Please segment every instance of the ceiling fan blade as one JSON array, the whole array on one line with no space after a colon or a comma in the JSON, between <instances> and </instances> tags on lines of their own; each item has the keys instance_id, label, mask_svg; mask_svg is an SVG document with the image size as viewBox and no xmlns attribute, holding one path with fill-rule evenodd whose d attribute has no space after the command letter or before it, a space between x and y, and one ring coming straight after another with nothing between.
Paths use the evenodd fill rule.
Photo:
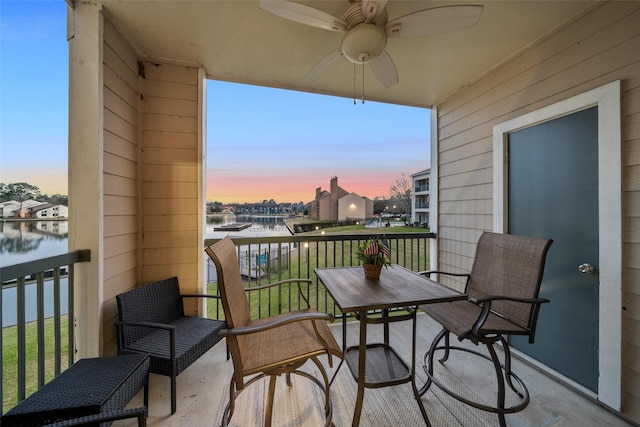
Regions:
<instances>
[{"instance_id":1,"label":"ceiling fan blade","mask_svg":"<svg viewBox=\"0 0 640 427\"><path fill-rule=\"evenodd\" d=\"M376 58L369 63L370 66L373 73L379 81L384 87L388 88L398 83L398 74L394 62L386 50L385 50Z\"/></svg>"},{"instance_id":2,"label":"ceiling fan blade","mask_svg":"<svg viewBox=\"0 0 640 427\"><path fill-rule=\"evenodd\" d=\"M342 50L340 48L334 51L333 51L316 64L306 75L303 80L307 83L311 83L319 78L325 74L342 60L343 56Z\"/></svg>"},{"instance_id":3,"label":"ceiling fan blade","mask_svg":"<svg viewBox=\"0 0 640 427\"><path fill-rule=\"evenodd\" d=\"M423 10L406 15L393 20L388 23L386 28L388 36L396 38L411 37L419 37L456 31L475 25L478 21L484 7L480 5L460 5L458 6L446 6Z\"/></svg>"},{"instance_id":4,"label":"ceiling fan blade","mask_svg":"<svg viewBox=\"0 0 640 427\"><path fill-rule=\"evenodd\" d=\"M347 24L341 19L321 10L317 9L301 4L284 0L260 0L260 8L266 11L289 20L300 23L328 30L341 32L346 30Z\"/></svg>"},{"instance_id":5,"label":"ceiling fan blade","mask_svg":"<svg viewBox=\"0 0 640 427\"><path fill-rule=\"evenodd\" d=\"M381 14L386 5L388 0L362 0L362 13L367 19L369 21L374 18Z\"/></svg>"}]
</instances>

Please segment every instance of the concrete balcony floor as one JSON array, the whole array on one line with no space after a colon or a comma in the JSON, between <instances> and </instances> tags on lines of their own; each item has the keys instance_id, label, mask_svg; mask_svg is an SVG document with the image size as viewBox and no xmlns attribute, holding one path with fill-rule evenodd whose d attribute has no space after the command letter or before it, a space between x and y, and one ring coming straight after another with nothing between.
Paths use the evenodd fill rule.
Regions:
<instances>
[{"instance_id":1,"label":"concrete balcony floor","mask_svg":"<svg viewBox=\"0 0 640 427\"><path fill-rule=\"evenodd\" d=\"M150 374L149 411L148 425L153 426L219 426L223 409L228 397L228 386L232 371L232 362L226 360L224 340L177 377L177 413L170 415L169 378ZM515 358L513 370L528 387L532 401L523 411L507 416L507 424L514 427L545 426L629 426L633 425L582 394L562 384ZM438 398L433 387L421 398L433 426L498 426L497 416L448 399ZM496 380L491 379L492 366L489 362L463 352L455 352L444 365L451 370L462 386L484 402L492 404L494 398L492 392ZM408 403L401 412L407 419L396 419L395 425L416 425L416 419L423 422L409 385L405 384L386 388L365 390L362 426L385 425L390 423L381 418L365 421L365 412L376 410L387 412L385 401L391 410L400 401ZM425 375L422 369L422 356L440 328L432 319L420 312L418 316L417 363L418 388L423 383ZM391 324L391 344L407 362L411 359L411 322L405 321ZM334 423L338 427L351 424L353 406L343 410L342 418L336 416L336 401L355 401L355 380L348 392L335 385L331 388L334 405ZM257 422L247 422L243 412L249 411L239 399L231 425L252 425ZM359 322L349 322L347 330L348 346L358 342ZM369 342L382 342L382 326L369 324ZM331 327L338 343L342 342L341 321L336 321ZM288 426L320 424L303 417L305 421L291 420L283 424ZM129 405L133 407L142 405L142 392ZM132 426L137 424L131 421L119 421L113 426ZM321 418L322 399L317 399L317 419ZM279 380L275 395L284 390L284 380ZM458 339L452 339L452 345L459 345ZM349 369L343 364L340 374ZM349 393L349 396L337 396L336 393ZM241 396L251 393L248 388ZM436 369L443 367L436 362ZM338 361L334 359L334 370ZM264 387L254 383L253 387ZM298 383L294 381L294 390Z\"/></svg>"}]
</instances>

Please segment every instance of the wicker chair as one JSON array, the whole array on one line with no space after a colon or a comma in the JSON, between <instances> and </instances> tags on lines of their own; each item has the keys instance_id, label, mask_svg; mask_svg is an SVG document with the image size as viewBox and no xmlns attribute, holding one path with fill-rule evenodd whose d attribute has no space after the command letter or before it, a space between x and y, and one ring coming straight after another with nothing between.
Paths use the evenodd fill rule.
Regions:
<instances>
[{"instance_id":1,"label":"wicker chair","mask_svg":"<svg viewBox=\"0 0 640 427\"><path fill-rule=\"evenodd\" d=\"M505 337L512 335L528 336L530 344L534 342L536 323L541 304L550 300L538 297L547 253L552 241L512 235L484 232L478 241L475 258L470 274L453 274L434 271L421 273L427 275L434 273L466 277L466 291L469 300L447 303L425 305L420 308L444 327L436 337L424 357L424 368L428 378L419 392L422 396L433 383L453 397L476 408L498 414L500 425L506 426L505 414L523 410L529 404L529 393L524 383L511 369L511 353ZM446 362L451 350L460 350L480 356L493 362L498 386L496 407L473 401L451 390L435 377L433 360L437 351L445 351L439 362ZM456 335L460 341L468 340L475 344L483 343L487 348L491 357L470 348L451 346L449 340L449 333ZM517 396L512 406L505 408L506 392L505 382ZM504 351L504 365L500 361L493 345L500 342ZM444 338L444 346L439 344ZM518 387L513 384L514 379Z\"/></svg>"},{"instance_id":2,"label":"wicker chair","mask_svg":"<svg viewBox=\"0 0 640 427\"><path fill-rule=\"evenodd\" d=\"M226 326L224 321L184 315L183 299L192 297L203 298L219 298L215 295L181 295L177 276L152 283L116 296L120 321L115 323L118 333L118 354L131 354L138 353L149 354L151 361L150 372L170 377L171 383L171 414L176 413L176 377L222 339L217 333Z\"/></svg>"},{"instance_id":3,"label":"wicker chair","mask_svg":"<svg viewBox=\"0 0 640 427\"><path fill-rule=\"evenodd\" d=\"M232 417L237 396L249 385L266 376L270 377L265 412L264 426L271 426L273 400L277 375L286 374L287 384L291 387L290 374L294 373L311 380L321 388L325 394L325 411L326 425L331 425L332 413L329 382L326 371L317 356L327 354L332 367L332 355L342 358L342 353L328 327L326 321L334 319L331 315L308 309L304 309L256 320L251 319L246 291L257 291L289 283L297 283L302 298L309 306L308 301L300 289L300 283L311 283L309 279L289 279L267 285L245 289L242 281L235 245L228 236L213 245L206 248L206 252L216 265L218 284L228 328L219 333L226 337L234 367L229 389L230 397L222 418L222 425L226 426ZM324 383L314 376L298 369L310 359L322 374ZM254 377L245 382L247 376Z\"/></svg>"}]
</instances>

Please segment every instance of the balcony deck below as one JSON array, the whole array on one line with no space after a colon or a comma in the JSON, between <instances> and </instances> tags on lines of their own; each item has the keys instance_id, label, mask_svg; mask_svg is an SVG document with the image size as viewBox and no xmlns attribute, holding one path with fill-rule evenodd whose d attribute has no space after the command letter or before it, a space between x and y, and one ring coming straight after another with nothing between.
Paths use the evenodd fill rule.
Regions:
<instances>
[{"instance_id":1,"label":"balcony deck below","mask_svg":"<svg viewBox=\"0 0 640 427\"><path fill-rule=\"evenodd\" d=\"M220 426L221 413L228 398L228 386L232 371L232 362L226 360L224 343L222 341L177 377L177 413L171 416L169 378L150 374L149 412L148 425L161 427L186 426ZM531 395L531 403L524 411L507 416L508 425L516 427L543 426L586 426L605 425L612 427L633 425L591 399L518 360L514 360L513 370L526 384ZM420 425L420 413L408 383L387 388L365 390L363 412L361 425L368 427L389 425L385 417L391 417L394 425ZM451 399L433 386L422 399L433 426L498 426L497 416L469 407ZM486 395L489 388L492 366L481 358L453 353L445 366L452 367L454 386L468 388L471 393ZM351 424L356 385L343 365L331 390L334 409L333 423L338 427ZM440 327L430 318L421 312L418 316L417 365L418 386L424 383L425 374L422 369L422 357ZM406 361L411 362L411 321L391 323L391 344ZM306 413L298 413L287 404L287 410L296 415L286 425L315 425L322 416L321 409L322 401L319 397L312 414L307 413L311 399L307 396L298 399L305 404L298 407ZM234 421L248 420L250 410L239 401L231 425L245 425ZM358 343L358 322L348 322L347 345ZM370 325L368 335L372 343L382 341L382 326ZM342 343L342 323L338 320L330 327L338 342ZM129 406L134 407L142 404L142 393L138 393ZM278 381L276 395L285 391L284 379ZM114 426L135 426L135 421L118 421ZM461 344L452 337L452 346ZM260 419L257 415L250 424L256 423ZM254 384L259 389L265 389L262 385ZM252 393L249 388L242 396ZM334 370L339 360L334 359ZM294 379L294 390L299 383ZM486 402L492 403L493 397Z\"/></svg>"}]
</instances>

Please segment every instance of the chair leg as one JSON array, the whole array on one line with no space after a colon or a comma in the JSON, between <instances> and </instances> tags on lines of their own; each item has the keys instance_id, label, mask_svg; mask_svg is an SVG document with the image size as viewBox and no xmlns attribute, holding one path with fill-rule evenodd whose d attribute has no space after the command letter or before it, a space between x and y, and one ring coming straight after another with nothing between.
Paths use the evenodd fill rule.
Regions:
<instances>
[{"instance_id":1,"label":"chair leg","mask_svg":"<svg viewBox=\"0 0 640 427\"><path fill-rule=\"evenodd\" d=\"M445 351L443 357L438 361L442 363L446 361L447 361L450 353L450 334L446 332L444 339L445 339L444 348Z\"/></svg>"},{"instance_id":2,"label":"chair leg","mask_svg":"<svg viewBox=\"0 0 640 427\"><path fill-rule=\"evenodd\" d=\"M325 391L325 417L327 418L332 411L332 408L330 394L330 384L327 373L323 366L316 357L312 357L311 359L318 368L323 378Z\"/></svg>"},{"instance_id":3,"label":"chair leg","mask_svg":"<svg viewBox=\"0 0 640 427\"><path fill-rule=\"evenodd\" d=\"M441 361L445 361L448 356L449 350L449 341L448 339L449 333L447 329L443 328L439 333L433 340L429 350L423 357L423 368L427 374L427 378L425 383L418 391L419 396L423 396L430 387L433 381L432 377L434 369L433 368L433 356L435 352L440 341L445 337L445 350L446 356Z\"/></svg>"},{"instance_id":4,"label":"chair leg","mask_svg":"<svg viewBox=\"0 0 640 427\"><path fill-rule=\"evenodd\" d=\"M172 374L171 379L171 412L172 416L176 412L177 408L176 387L176 376Z\"/></svg>"},{"instance_id":5,"label":"chair leg","mask_svg":"<svg viewBox=\"0 0 640 427\"><path fill-rule=\"evenodd\" d=\"M222 422L222 427L226 427L230 421L235 409L235 396L236 398L235 376L232 376L229 386L229 401L223 413Z\"/></svg>"},{"instance_id":6,"label":"chair leg","mask_svg":"<svg viewBox=\"0 0 640 427\"><path fill-rule=\"evenodd\" d=\"M492 343L485 343L488 349L495 369L498 386L498 389L496 406L499 410L503 410L505 407L505 380L499 358ZM506 427L505 413L501 412L498 412L499 423L501 427ZM510 363L505 361L505 366ZM505 353L506 358L507 353Z\"/></svg>"},{"instance_id":7,"label":"chair leg","mask_svg":"<svg viewBox=\"0 0 640 427\"><path fill-rule=\"evenodd\" d=\"M276 383L277 375L269 375L269 385L266 406L265 410L265 414L264 427L271 427L272 419L272 415ZM287 372L287 376L289 375Z\"/></svg>"},{"instance_id":8,"label":"chair leg","mask_svg":"<svg viewBox=\"0 0 640 427\"><path fill-rule=\"evenodd\" d=\"M292 373L288 372L285 374L286 378L286 382L287 386L291 387L292 385L291 378L291 374Z\"/></svg>"},{"instance_id":9,"label":"chair leg","mask_svg":"<svg viewBox=\"0 0 640 427\"><path fill-rule=\"evenodd\" d=\"M521 399L524 398L524 394L514 386L512 379L511 362L511 355L510 348L506 341L503 337L500 337L500 341L505 354L504 371L505 369L505 378L512 391L516 393Z\"/></svg>"}]
</instances>

